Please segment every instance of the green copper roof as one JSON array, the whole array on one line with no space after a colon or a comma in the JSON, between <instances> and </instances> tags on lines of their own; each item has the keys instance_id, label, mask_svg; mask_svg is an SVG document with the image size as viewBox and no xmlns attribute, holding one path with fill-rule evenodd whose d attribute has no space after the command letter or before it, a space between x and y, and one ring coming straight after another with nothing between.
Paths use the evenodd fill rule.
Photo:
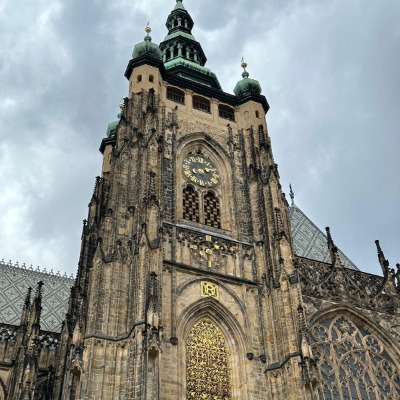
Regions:
<instances>
[{"instance_id":1,"label":"green copper roof","mask_svg":"<svg viewBox=\"0 0 400 400\"><path fill-rule=\"evenodd\" d=\"M168 16L166 23L168 29L168 33L164 40L160 45L160 50L162 51L165 68L169 70L172 74L194 81L213 88L222 89L215 74L207 68L204 67L206 63L207 59L201 45L192 34L194 23L189 13L184 6L182 0L177 0L175 7Z\"/></svg>"},{"instance_id":2,"label":"green copper roof","mask_svg":"<svg viewBox=\"0 0 400 400\"><path fill-rule=\"evenodd\" d=\"M106 133L107 138L112 138L116 136L117 130L120 120L122 116L122 113L119 113L117 117L118 119L108 124L107 130Z\"/></svg>"},{"instance_id":3,"label":"green copper roof","mask_svg":"<svg viewBox=\"0 0 400 400\"><path fill-rule=\"evenodd\" d=\"M221 89L221 87L216 74L209 69L199 64L181 57L177 57L164 63L166 70L179 70L179 74L187 78L216 88ZM182 72L186 69L186 73Z\"/></svg>"},{"instance_id":4,"label":"green copper roof","mask_svg":"<svg viewBox=\"0 0 400 400\"><path fill-rule=\"evenodd\" d=\"M257 80L251 79L249 77L249 73L245 70L242 75L243 79L238 82L234 89L234 94L239 97L246 97L253 94L261 94L262 90L261 86Z\"/></svg>"},{"instance_id":5,"label":"green copper roof","mask_svg":"<svg viewBox=\"0 0 400 400\"><path fill-rule=\"evenodd\" d=\"M136 45L135 46L132 54L132 58L135 59L140 57L144 55L148 55L153 57L159 60L162 60L162 53L158 45L152 43L152 39L149 34L150 30L149 31L146 37L145 37L143 42Z\"/></svg>"},{"instance_id":6,"label":"green copper roof","mask_svg":"<svg viewBox=\"0 0 400 400\"><path fill-rule=\"evenodd\" d=\"M110 123L107 128L107 133L106 131L107 138L115 137L117 130L117 128L119 124L119 120L118 120Z\"/></svg>"},{"instance_id":7,"label":"green copper roof","mask_svg":"<svg viewBox=\"0 0 400 400\"><path fill-rule=\"evenodd\" d=\"M164 40L166 41L172 39L180 37L188 39L195 41L195 40L194 36L190 33L188 33L181 31L177 31L167 35Z\"/></svg>"}]
</instances>

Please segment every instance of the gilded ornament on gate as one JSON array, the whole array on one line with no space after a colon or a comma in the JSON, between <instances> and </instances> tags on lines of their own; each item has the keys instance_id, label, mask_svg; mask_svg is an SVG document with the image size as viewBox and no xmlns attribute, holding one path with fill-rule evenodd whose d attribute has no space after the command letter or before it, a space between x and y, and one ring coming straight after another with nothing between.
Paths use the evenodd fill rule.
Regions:
<instances>
[{"instance_id":1,"label":"gilded ornament on gate","mask_svg":"<svg viewBox=\"0 0 400 400\"><path fill-rule=\"evenodd\" d=\"M187 341L187 398L190 400L231 400L230 371L228 365L228 353L227 344L221 331L211 320L205 319L196 323L190 332Z\"/></svg>"}]
</instances>

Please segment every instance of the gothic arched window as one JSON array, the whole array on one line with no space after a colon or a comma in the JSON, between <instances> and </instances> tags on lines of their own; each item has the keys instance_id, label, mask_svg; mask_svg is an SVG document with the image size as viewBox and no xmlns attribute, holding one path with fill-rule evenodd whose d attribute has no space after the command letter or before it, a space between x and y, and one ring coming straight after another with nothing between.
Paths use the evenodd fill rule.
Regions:
<instances>
[{"instance_id":1,"label":"gothic arched window","mask_svg":"<svg viewBox=\"0 0 400 400\"><path fill-rule=\"evenodd\" d=\"M319 360L318 364L321 376L318 389L321 400L391 400L400 398L400 373L393 360L378 337L355 324L346 316L340 315L315 323L311 330L311 336L314 356Z\"/></svg>"},{"instance_id":2,"label":"gothic arched window","mask_svg":"<svg viewBox=\"0 0 400 400\"><path fill-rule=\"evenodd\" d=\"M206 225L216 228L221 228L220 207L220 203L218 198L211 192L207 192L204 197L204 221Z\"/></svg>"},{"instance_id":3,"label":"gothic arched window","mask_svg":"<svg viewBox=\"0 0 400 400\"><path fill-rule=\"evenodd\" d=\"M183 191L183 218L190 221L196 222L200 222L199 205L199 196L192 186L186 186Z\"/></svg>"},{"instance_id":4,"label":"gothic arched window","mask_svg":"<svg viewBox=\"0 0 400 400\"><path fill-rule=\"evenodd\" d=\"M228 362L228 350L226 341L220 329L210 319L203 319L195 324L189 334L187 340L186 362L187 368L187 400L227 400L231 399L230 372Z\"/></svg>"}]
</instances>

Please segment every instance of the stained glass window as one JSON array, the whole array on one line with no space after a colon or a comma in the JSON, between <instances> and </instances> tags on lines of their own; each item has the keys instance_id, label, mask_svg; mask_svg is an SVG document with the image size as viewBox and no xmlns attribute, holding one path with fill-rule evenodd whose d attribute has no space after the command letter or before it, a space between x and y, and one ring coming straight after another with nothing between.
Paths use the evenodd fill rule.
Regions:
<instances>
[{"instance_id":1,"label":"stained glass window","mask_svg":"<svg viewBox=\"0 0 400 400\"><path fill-rule=\"evenodd\" d=\"M400 374L393 360L378 337L358 326L346 316L337 316L317 323L311 329L311 336L314 356L319 359L318 365L321 376L321 381L318 388L320 398L326 400L394 400L400 398Z\"/></svg>"},{"instance_id":2,"label":"stained glass window","mask_svg":"<svg viewBox=\"0 0 400 400\"><path fill-rule=\"evenodd\" d=\"M203 319L195 324L189 334L187 341L187 400L231 400L230 373L228 363L228 351L226 341L221 331L211 320Z\"/></svg>"}]
</instances>

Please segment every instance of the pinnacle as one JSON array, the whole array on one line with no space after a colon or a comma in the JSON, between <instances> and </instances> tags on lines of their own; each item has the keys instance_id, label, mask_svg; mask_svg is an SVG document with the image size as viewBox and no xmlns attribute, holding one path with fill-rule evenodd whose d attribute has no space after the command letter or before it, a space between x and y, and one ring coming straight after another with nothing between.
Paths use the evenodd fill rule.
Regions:
<instances>
[{"instance_id":1,"label":"pinnacle","mask_svg":"<svg viewBox=\"0 0 400 400\"><path fill-rule=\"evenodd\" d=\"M176 3L175 10L180 9L185 9L184 4L183 6L182 0L176 0Z\"/></svg>"},{"instance_id":2,"label":"pinnacle","mask_svg":"<svg viewBox=\"0 0 400 400\"><path fill-rule=\"evenodd\" d=\"M294 206L296 206L294 199L295 201L295 194L293 190L291 183L289 186L290 188L290 197L292 202L291 203L292 208Z\"/></svg>"}]
</instances>

